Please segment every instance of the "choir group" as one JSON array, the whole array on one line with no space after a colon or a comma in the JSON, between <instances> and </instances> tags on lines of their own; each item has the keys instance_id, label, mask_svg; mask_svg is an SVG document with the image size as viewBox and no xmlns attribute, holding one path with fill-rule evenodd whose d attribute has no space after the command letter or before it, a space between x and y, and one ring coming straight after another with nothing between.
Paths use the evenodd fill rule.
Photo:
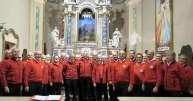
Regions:
<instances>
[{"instance_id":1,"label":"choir group","mask_svg":"<svg viewBox=\"0 0 193 101\"><path fill-rule=\"evenodd\" d=\"M193 72L192 67L188 64L187 60L187 56L180 53L176 62L176 54L172 51L168 51L161 53L150 51L146 53L137 53L133 50L129 50L129 56L127 57L124 51L119 52L119 54L114 53L107 58L101 56L93 55L92 57L86 52L81 55L72 55L74 54L57 56L44 55L39 51L34 52L34 54L30 53L28 54L27 59L21 59L18 48L13 50L5 52L5 57L0 63L0 96L31 96L36 95L65 94L65 101L103 101L118 101L117 97L126 96L192 96L191 94L190 88L193 83Z\"/></svg>"}]
</instances>

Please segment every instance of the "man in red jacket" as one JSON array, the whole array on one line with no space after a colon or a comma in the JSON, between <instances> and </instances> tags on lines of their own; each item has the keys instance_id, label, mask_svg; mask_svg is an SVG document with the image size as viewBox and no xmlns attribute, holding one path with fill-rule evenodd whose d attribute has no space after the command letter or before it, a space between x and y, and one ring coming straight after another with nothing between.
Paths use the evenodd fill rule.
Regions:
<instances>
[{"instance_id":1,"label":"man in red jacket","mask_svg":"<svg viewBox=\"0 0 193 101\"><path fill-rule=\"evenodd\" d=\"M1 61L0 62L0 92L1 90L0 95L1 97L3 94L4 89L2 80L2 76L1 71L3 66L7 65L11 59L12 55L10 50L6 50L5 53L4 59Z\"/></svg>"},{"instance_id":2,"label":"man in red jacket","mask_svg":"<svg viewBox=\"0 0 193 101\"><path fill-rule=\"evenodd\" d=\"M61 88L64 82L63 79L63 66L59 61L59 57L58 56L54 56L54 60L52 64L51 71L51 81L53 84L53 94L61 94Z\"/></svg>"},{"instance_id":3,"label":"man in red jacket","mask_svg":"<svg viewBox=\"0 0 193 101\"><path fill-rule=\"evenodd\" d=\"M132 79L133 79L133 81L132 86L133 84L132 95L135 96L142 96L143 94L142 87L143 89L142 85L144 77L144 70L142 60L143 62L143 55L141 53L137 53L136 57L136 61L133 67L133 75L134 75Z\"/></svg>"},{"instance_id":4,"label":"man in red jacket","mask_svg":"<svg viewBox=\"0 0 193 101\"><path fill-rule=\"evenodd\" d=\"M133 79L133 64L132 62L128 62L126 59L126 55L125 52L122 52L118 62L117 63L116 67L115 68L114 74L115 78L114 76L115 82L115 89L117 96L127 96L129 95L128 88L128 87L131 88L133 80L132 77Z\"/></svg>"},{"instance_id":5,"label":"man in red jacket","mask_svg":"<svg viewBox=\"0 0 193 101\"><path fill-rule=\"evenodd\" d=\"M42 93L43 95L47 95L52 94L51 91L51 89L50 89L52 85L51 78L51 70L52 64L50 63L51 61L50 62L51 58L49 54L42 57L43 58L42 61L44 66L43 73L43 81L42 82L43 86Z\"/></svg>"},{"instance_id":6,"label":"man in red jacket","mask_svg":"<svg viewBox=\"0 0 193 101\"><path fill-rule=\"evenodd\" d=\"M92 99L92 93L91 91L93 82L92 84L92 75L93 67L91 59L90 60L87 54L84 55L83 55L81 59L79 61L79 75L80 79L79 77L80 87L80 95L81 93L80 97L80 101L91 101Z\"/></svg>"},{"instance_id":7,"label":"man in red jacket","mask_svg":"<svg viewBox=\"0 0 193 101\"><path fill-rule=\"evenodd\" d=\"M166 95L164 96L180 96L182 92L182 84L184 83L182 83L184 79L181 70L182 72L182 69L176 61L176 59L175 61L176 56L175 52L171 51L167 51L166 54L166 64L165 62L163 69L164 67L164 85L165 93Z\"/></svg>"},{"instance_id":8,"label":"man in red jacket","mask_svg":"<svg viewBox=\"0 0 193 101\"><path fill-rule=\"evenodd\" d=\"M22 85L23 69L23 65L21 61L19 59L19 50L17 49L13 49L12 52L12 56L11 60L6 62L8 64L1 64L2 67L1 68L2 81L4 89L4 92L7 94L5 95L15 96L19 96L21 93L22 89Z\"/></svg>"},{"instance_id":9,"label":"man in red jacket","mask_svg":"<svg viewBox=\"0 0 193 101\"><path fill-rule=\"evenodd\" d=\"M26 65L24 65L29 67L25 67L24 74L24 79L25 91L30 93L31 96L40 94L42 93L42 89L43 75L43 71L44 67L41 61L41 55L42 55L40 51L36 51L34 54L34 59Z\"/></svg>"},{"instance_id":10,"label":"man in red jacket","mask_svg":"<svg viewBox=\"0 0 193 101\"><path fill-rule=\"evenodd\" d=\"M102 95L104 95L104 101L108 101L107 85L107 74L108 76L107 72L108 74L107 70L107 66L102 59L102 58L99 57L97 60L97 61L94 65L93 76L92 78L94 87L96 88L96 97L97 101L102 101Z\"/></svg>"},{"instance_id":11,"label":"man in red jacket","mask_svg":"<svg viewBox=\"0 0 193 101\"><path fill-rule=\"evenodd\" d=\"M182 88L183 92L183 96L185 97L192 96L189 92L190 85L191 87L193 83L192 81L193 79L193 72L192 68L188 63L188 59L186 55L182 54L180 54L179 57L179 62L181 69L182 67L182 72L181 70L183 77L184 75L183 83L183 87Z\"/></svg>"},{"instance_id":12,"label":"man in red jacket","mask_svg":"<svg viewBox=\"0 0 193 101\"><path fill-rule=\"evenodd\" d=\"M74 56L70 56L68 62L66 63L64 67L65 83L65 89L66 101L69 101L71 99L70 96L72 93L73 97L73 101L77 101L78 99L78 89L77 85L78 79L78 64L77 64Z\"/></svg>"},{"instance_id":13,"label":"man in red jacket","mask_svg":"<svg viewBox=\"0 0 193 101\"><path fill-rule=\"evenodd\" d=\"M117 101L117 97L115 92L114 79L114 68L115 68L118 61L117 55L115 54L113 54L111 58L110 56L110 60L108 64L108 69L107 67L108 71L108 84L109 90L108 88L110 99L110 101Z\"/></svg>"},{"instance_id":14,"label":"man in red jacket","mask_svg":"<svg viewBox=\"0 0 193 101\"><path fill-rule=\"evenodd\" d=\"M158 90L161 82L161 72L160 68L159 61L155 60L156 59L150 60L150 57L149 60L145 61L144 62L143 69L144 67L144 73L143 86L144 88L143 89L145 93L146 96L156 96L158 94ZM142 56L145 57L147 56Z\"/></svg>"}]
</instances>

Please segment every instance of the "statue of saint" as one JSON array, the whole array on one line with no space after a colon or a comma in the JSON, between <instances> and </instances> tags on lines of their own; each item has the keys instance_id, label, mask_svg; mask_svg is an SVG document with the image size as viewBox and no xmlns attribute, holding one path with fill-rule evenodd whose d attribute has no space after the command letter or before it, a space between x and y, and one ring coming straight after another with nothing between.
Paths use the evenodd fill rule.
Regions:
<instances>
[{"instance_id":1,"label":"statue of saint","mask_svg":"<svg viewBox=\"0 0 193 101\"><path fill-rule=\"evenodd\" d=\"M119 48L120 39L122 36L119 30L118 29L117 27L113 33L112 42L112 47L117 48Z\"/></svg>"},{"instance_id":2,"label":"statue of saint","mask_svg":"<svg viewBox=\"0 0 193 101\"><path fill-rule=\"evenodd\" d=\"M59 45L60 43L59 35L59 31L56 25L54 29L51 33L51 37L53 42L54 47Z\"/></svg>"}]
</instances>

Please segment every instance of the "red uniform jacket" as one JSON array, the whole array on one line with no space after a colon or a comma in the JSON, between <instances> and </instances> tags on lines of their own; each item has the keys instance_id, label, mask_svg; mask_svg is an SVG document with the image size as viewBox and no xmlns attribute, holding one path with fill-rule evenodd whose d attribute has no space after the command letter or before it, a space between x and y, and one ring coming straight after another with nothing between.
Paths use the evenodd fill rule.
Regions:
<instances>
[{"instance_id":1,"label":"red uniform jacket","mask_svg":"<svg viewBox=\"0 0 193 101\"><path fill-rule=\"evenodd\" d=\"M58 62L59 63L53 63L51 66L51 81L54 83L63 83L63 65Z\"/></svg>"},{"instance_id":2,"label":"red uniform jacket","mask_svg":"<svg viewBox=\"0 0 193 101\"><path fill-rule=\"evenodd\" d=\"M115 73L114 71L115 75L114 73L115 78L114 76L115 80L115 83L120 82L127 82L129 84L133 84L133 75L134 77L133 72L133 63L130 63L127 61L122 60L124 61L119 61L116 66L115 69Z\"/></svg>"},{"instance_id":3,"label":"red uniform jacket","mask_svg":"<svg viewBox=\"0 0 193 101\"><path fill-rule=\"evenodd\" d=\"M24 82L25 86L28 86L28 83L31 82L41 82L42 83L43 78L43 74L44 66L40 60L40 62L34 59L32 61L27 63L25 66L26 66L24 70Z\"/></svg>"},{"instance_id":4,"label":"red uniform jacket","mask_svg":"<svg viewBox=\"0 0 193 101\"><path fill-rule=\"evenodd\" d=\"M146 83L155 83L155 86L159 87L161 82L161 74L160 65L158 61L154 60L153 61L149 61L147 62L143 65L144 67L143 66L144 70L144 77L143 84Z\"/></svg>"},{"instance_id":5,"label":"red uniform jacket","mask_svg":"<svg viewBox=\"0 0 193 101\"><path fill-rule=\"evenodd\" d=\"M107 70L107 65L103 63L101 64L95 63L94 66L93 74L92 79L94 84L95 83L106 84L107 82L107 75L108 77Z\"/></svg>"},{"instance_id":6,"label":"red uniform jacket","mask_svg":"<svg viewBox=\"0 0 193 101\"><path fill-rule=\"evenodd\" d=\"M192 87L191 83L192 85L193 75L193 71L191 66L186 64L180 64L180 67L183 69L181 71L184 79L183 80L183 85L182 83L183 87L182 90L186 91L187 90L188 90L191 85Z\"/></svg>"},{"instance_id":7,"label":"red uniform jacket","mask_svg":"<svg viewBox=\"0 0 193 101\"><path fill-rule=\"evenodd\" d=\"M5 66L6 68L6 64L7 66L8 64L11 60L12 59L5 59L1 61L0 64L0 86L3 85L3 81L2 70Z\"/></svg>"},{"instance_id":8,"label":"red uniform jacket","mask_svg":"<svg viewBox=\"0 0 193 101\"><path fill-rule=\"evenodd\" d=\"M134 81L133 84L136 85L141 85L143 83L144 77L144 70L143 65L145 64L141 63L138 63L136 62L133 67L134 69L134 79L133 77Z\"/></svg>"},{"instance_id":9,"label":"red uniform jacket","mask_svg":"<svg viewBox=\"0 0 193 101\"><path fill-rule=\"evenodd\" d=\"M1 70L2 82L3 86L8 86L8 84L22 84L23 71L24 65L23 67L23 62L21 61L12 60L8 60L1 63Z\"/></svg>"},{"instance_id":10,"label":"red uniform jacket","mask_svg":"<svg viewBox=\"0 0 193 101\"><path fill-rule=\"evenodd\" d=\"M43 79L42 83L45 85L50 83L51 81L51 70L52 64L50 63L44 63L43 75Z\"/></svg>"},{"instance_id":11,"label":"red uniform jacket","mask_svg":"<svg viewBox=\"0 0 193 101\"><path fill-rule=\"evenodd\" d=\"M72 64L68 62L68 64L67 62L64 68L65 79L76 80L78 79L78 64L76 63Z\"/></svg>"},{"instance_id":12,"label":"red uniform jacket","mask_svg":"<svg viewBox=\"0 0 193 101\"><path fill-rule=\"evenodd\" d=\"M114 85L115 81L114 77L115 73L115 67L117 67L116 64L117 66L117 61L111 60L108 64L108 69L107 67L108 71L108 82L112 82Z\"/></svg>"},{"instance_id":13,"label":"red uniform jacket","mask_svg":"<svg viewBox=\"0 0 193 101\"><path fill-rule=\"evenodd\" d=\"M92 61L90 59L86 60L87 59L82 59L80 60L79 61L79 69L80 77L92 77L92 73L93 69Z\"/></svg>"},{"instance_id":14,"label":"red uniform jacket","mask_svg":"<svg viewBox=\"0 0 193 101\"><path fill-rule=\"evenodd\" d=\"M181 72L182 68L180 68L179 64L175 61L170 64L165 63L163 69L164 67L164 86L165 90L172 91L181 91L182 89L182 83L183 79L184 79L182 74Z\"/></svg>"}]
</instances>

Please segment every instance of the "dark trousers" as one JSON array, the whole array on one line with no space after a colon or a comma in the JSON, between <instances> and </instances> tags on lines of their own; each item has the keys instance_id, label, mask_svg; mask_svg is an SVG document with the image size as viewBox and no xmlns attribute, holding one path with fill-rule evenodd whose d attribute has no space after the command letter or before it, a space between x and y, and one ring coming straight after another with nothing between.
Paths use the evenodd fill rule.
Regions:
<instances>
[{"instance_id":1,"label":"dark trousers","mask_svg":"<svg viewBox=\"0 0 193 101\"><path fill-rule=\"evenodd\" d=\"M4 89L3 86L0 85L0 96L3 96Z\"/></svg>"},{"instance_id":2,"label":"dark trousers","mask_svg":"<svg viewBox=\"0 0 193 101\"><path fill-rule=\"evenodd\" d=\"M144 96L144 93L141 88L141 85L137 84L136 85L135 84L131 93L132 96Z\"/></svg>"},{"instance_id":3,"label":"dark trousers","mask_svg":"<svg viewBox=\"0 0 193 101\"><path fill-rule=\"evenodd\" d=\"M164 95L166 97L178 97L182 96L182 92L180 91L171 91L165 90Z\"/></svg>"},{"instance_id":4,"label":"dark trousers","mask_svg":"<svg viewBox=\"0 0 193 101\"><path fill-rule=\"evenodd\" d=\"M52 90L53 91L52 94L59 95L61 94L61 90L62 84L60 83L53 83Z\"/></svg>"},{"instance_id":5,"label":"dark trousers","mask_svg":"<svg viewBox=\"0 0 193 101\"><path fill-rule=\"evenodd\" d=\"M53 94L52 91L53 93L52 87L48 84L43 84L42 93L42 95L49 95Z\"/></svg>"},{"instance_id":6,"label":"dark trousers","mask_svg":"<svg viewBox=\"0 0 193 101\"><path fill-rule=\"evenodd\" d=\"M97 83L96 86L96 100L99 101L108 101L108 95L107 88L107 84L101 84ZM102 100L102 96L104 96L104 100Z\"/></svg>"},{"instance_id":7,"label":"dark trousers","mask_svg":"<svg viewBox=\"0 0 193 101\"><path fill-rule=\"evenodd\" d=\"M80 95L79 93L80 99L80 101L93 101L93 97L92 86L93 86L92 79L89 77L80 77L79 82L80 86L79 84L80 91Z\"/></svg>"},{"instance_id":8,"label":"dark trousers","mask_svg":"<svg viewBox=\"0 0 193 101\"><path fill-rule=\"evenodd\" d=\"M155 87L155 83L145 83L145 88L144 95L147 96L158 96L158 93L153 93L153 88Z\"/></svg>"},{"instance_id":9,"label":"dark trousers","mask_svg":"<svg viewBox=\"0 0 193 101\"><path fill-rule=\"evenodd\" d=\"M37 95L43 94L42 93L42 86L43 86L41 82L30 82L29 85L29 90L30 96Z\"/></svg>"},{"instance_id":10,"label":"dark trousers","mask_svg":"<svg viewBox=\"0 0 193 101\"><path fill-rule=\"evenodd\" d=\"M73 101L78 101L78 93L77 80L72 80L66 79L65 82L65 91L66 101L70 101L70 95L74 96L73 97Z\"/></svg>"},{"instance_id":11,"label":"dark trousers","mask_svg":"<svg viewBox=\"0 0 193 101\"><path fill-rule=\"evenodd\" d=\"M110 84L107 86L109 87L108 92L109 90L110 101L118 101L115 91L114 89L113 91L113 86L114 85Z\"/></svg>"},{"instance_id":12,"label":"dark trousers","mask_svg":"<svg viewBox=\"0 0 193 101\"><path fill-rule=\"evenodd\" d=\"M158 95L160 97L164 96L164 86L162 84L159 88Z\"/></svg>"},{"instance_id":13,"label":"dark trousers","mask_svg":"<svg viewBox=\"0 0 193 101\"><path fill-rule=\"evenodd\" d=\"M193 95L192 95L187 91L183 91L182 96L183 97L193 97Z\"/></svg>"},{"instance_id":14,"label":"dark trousers","mask_svg":"<svg viewBox=\"0 0 193 101\"><path fill-rule=\"evenodd\" d=\"M117 96L128 96L129 95L128 90L128 84L130 83L126 82L119 82L115 84L115 91Z\"/></svg>"},{"instance_id":15,"label":"dark trousers","mask_svg":"<svg viewBox=\"0 0 193 101\"><path fill-rule=\"evenodd\" d=\"M21 84L8 84L9 90L9 94L5 94L5 95L10 96L21 96Z\"/></svg>"},{"instance_id":16,"label":"dark trousers","mask_svg":"<svg viewBox=\"0 0 193 101\"><path fill-rule=\"evenodd\" d=\"M25 87L23 83L22 85L23 89L22 92L22 96L29 96L30 95L28 91L27 93L25 90Z\"/></svg>"}]
</instances>

